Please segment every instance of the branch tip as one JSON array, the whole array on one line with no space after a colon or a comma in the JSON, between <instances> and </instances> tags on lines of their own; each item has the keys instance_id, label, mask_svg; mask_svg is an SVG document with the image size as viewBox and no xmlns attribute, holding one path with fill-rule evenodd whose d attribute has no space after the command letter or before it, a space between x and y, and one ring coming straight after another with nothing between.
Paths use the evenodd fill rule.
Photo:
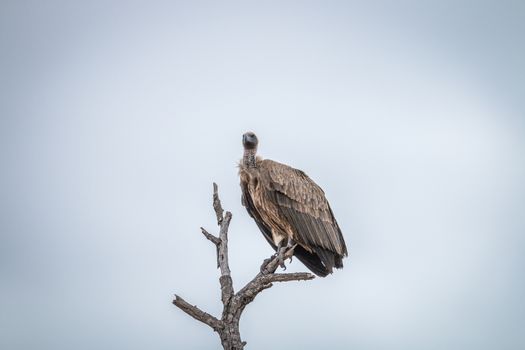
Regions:
<instances>
[{"instance_id":1,"label":"branch tip","mask_svg":"<svg viewBox=\"0 0 525 350\"><path fill-rule=\"evenodd\" d=\"M213 186L213 207L215 211L217 219L217 224L220 226L224 218L223 215L224 210L223 210L221 202L219 198L218 191L218 187L216 183L214 181Z\"/></svg>"},{"instance_id":2,"label":"branch tip","mask_svg":"<svg viewBox=\"0 0 525 350\"><path fill-rule=\"evenodd\" d=\"M201 231L206 238L210 241L216 245L219 245L220 243L220 239L214 235L209 233L205 228L201 227L200 226Z\"/></svg>"}]
</instances>

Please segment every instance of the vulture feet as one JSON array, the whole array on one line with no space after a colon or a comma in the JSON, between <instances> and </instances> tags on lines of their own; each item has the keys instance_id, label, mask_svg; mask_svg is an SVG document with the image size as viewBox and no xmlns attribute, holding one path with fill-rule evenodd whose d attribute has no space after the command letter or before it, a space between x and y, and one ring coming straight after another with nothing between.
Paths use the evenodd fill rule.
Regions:
<instances>
[{"instance_id":1,"label":"vulture feet","mask_svg":"<svg viewBox=\"0 0 525 350\"><path fill-rule=\"evenodd\" d=\"M285 253L286 247L280 247L277 252L276 255L280 267L284 269L282 270L286 270L285 261Z\"/></svg>"},{"instance_id":2,"label":"vulture feet","mask_svg":"<svg viewBox=\"0 0 525 350\"><path fill-rule=\"evenodd\" d=\"M277 250L276 257L278 260L279 266L285 270L286 270L285 261L285 260L289 258L291 264L294 250L297 245L298 244L293 244L290 240L286 246L278 246Z\"/></svg>"}]
</instances>

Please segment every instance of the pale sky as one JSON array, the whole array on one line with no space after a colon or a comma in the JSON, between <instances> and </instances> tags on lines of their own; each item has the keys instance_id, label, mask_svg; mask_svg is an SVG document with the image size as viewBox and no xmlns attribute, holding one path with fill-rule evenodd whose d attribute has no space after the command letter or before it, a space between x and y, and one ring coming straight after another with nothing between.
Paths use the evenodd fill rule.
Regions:
<instances>
[{"instance_id":1,"label":"pale sky","mask_svg":"<svg viewBox=\"0 0 525 350\"><path fill-rule=\"evenodd\" d=\"M0 5L0 159L1 163L0 266L0 343L1 349L219 349L218 336L171 305L174 292L216 316L221 310L214 247L200 235L200 225L216 233L211 202L212 181L218 182L224 208L234 212L230 232L230 262L236 289L251 279L272 250L241 205L236 164L242 155L241 134L250 129L259 135L259 155L305 170L325 191L350 249L345 268L324 279L277 285L259 295L241 319L241 334L250 349L516 349L525 347L525 255L525 98L525 5L519 1L405 1L145 2L3 1ZM305 271L295 259L287 271Z\"/></svg>"}]
</instances>

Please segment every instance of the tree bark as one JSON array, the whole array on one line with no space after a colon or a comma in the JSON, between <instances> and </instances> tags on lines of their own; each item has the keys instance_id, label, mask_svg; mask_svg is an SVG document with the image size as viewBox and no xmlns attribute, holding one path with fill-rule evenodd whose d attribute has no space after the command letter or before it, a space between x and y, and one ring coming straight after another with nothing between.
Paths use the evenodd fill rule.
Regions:
<instances>
[{"instance_id":1,"label":"tree bark","mask_svg":"<svg viewBox=\"0 0 525 350\"><path fill-rule=\"evenodd\" d=\"M221 274L219 280L221 291L221 300L223 304L223 311L220 319L213 316L190 304L176 294L173 304L190 316L212 328L219 335L223 350L242 350L247 343L241 340L239 325L240 319L245 308L260 292L273 286L273 282L299 281L312 279L316 276L309 273L274 273L279 265L279 261L275 255L265 260L262 264L259 273L239 291L235 293L228 261L228 230L232 215L229 211L224 213L218 194L218 187L214 182L213 187L213 206L219 227L219 233L218 237L201 228L203 235L216 246L217 256L217 266ZM293 248L285 252L285 259L293 256Z\"/></svg>"}]
</instances>

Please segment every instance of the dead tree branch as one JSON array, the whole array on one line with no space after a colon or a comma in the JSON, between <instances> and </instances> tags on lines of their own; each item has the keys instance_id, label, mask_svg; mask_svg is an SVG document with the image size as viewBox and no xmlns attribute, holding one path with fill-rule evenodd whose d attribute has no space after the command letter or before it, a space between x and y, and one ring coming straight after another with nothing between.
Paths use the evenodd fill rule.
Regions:
<instances>
[{"instance_id":1,"label":"dead tree branch","mask_svg":"<svg viewBox=\"0 0 525 350\"><path fill-rule=\"evenodd\" d=\"M188 303L183 299L177 295L175 295L175 300L172 302L183 311L192 317L210 326L216 331L223 327L222 322L213 316L199 309L196 305L192 305Z\"/></svg>"},{"instance_id":2,"label":"dead tree branch","mask_svg":"<svg viewBox=\"0 0 525 350\"><path fill-rule=\"evenodd\" d=\"M219 334L223 348L227 350L242 350L247 343L241 340L239 328L240 318L244 309L260 292L271 287L275 282L299 281L312 279L316 276L309 273L275 273L279 265L279 261L275 255L265 260L261 266L260 271L255 277L235 294L228 260L228 230L232 215L229 211L224 212L218 194L218 187L214 182L213 187L213 206L219 227L219 233L218 237L201 228L202 234L217 247L217 265L221 274L219 280L221 291L221 300L223 304L223 311L220 319L213 316L190 304L176 294L173 304L195 319L206 324ZM293 254L293 248L285 252L285 258L290 258Z\"/></svg>"}]
</instances>

